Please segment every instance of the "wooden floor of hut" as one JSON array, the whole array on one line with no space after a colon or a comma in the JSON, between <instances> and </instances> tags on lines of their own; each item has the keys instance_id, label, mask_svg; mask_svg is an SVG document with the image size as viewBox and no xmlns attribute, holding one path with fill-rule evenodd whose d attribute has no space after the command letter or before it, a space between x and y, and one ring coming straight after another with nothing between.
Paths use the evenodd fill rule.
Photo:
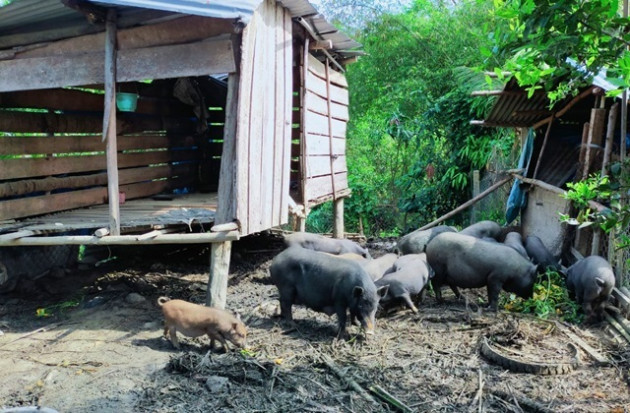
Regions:
<instances>
[{"instance_id":1,"label":"wooden floor of hut","mask_svg":"<svg viewBox=\"0 0 630 413\"><path fill-rule=\"evenodd\" d=\"M218 200L217 193L197 193L181 195L158 195L148 198L129 200L120 204L121 233L125 234L138 233L149 230L172 228L174 233L179 229L183 232L190 232L194 225L197 229L200 225L204 231L209 231L214 219ZM109 218L108 205L104 204L85 208L77 209L24 219L0 222L0 234L7 234L18 231L32 231L36 234L50 234L90 230L90 236L96 229L109 227Z\"/></svg>"}]
</instances>

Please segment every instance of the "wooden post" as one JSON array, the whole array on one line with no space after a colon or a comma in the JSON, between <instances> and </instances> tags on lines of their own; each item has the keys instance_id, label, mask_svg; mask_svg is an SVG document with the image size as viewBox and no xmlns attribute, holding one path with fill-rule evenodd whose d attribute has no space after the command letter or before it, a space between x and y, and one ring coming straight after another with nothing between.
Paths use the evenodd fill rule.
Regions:
<instances>
[{"instance_id":1,"label":"wooden post","mask_svg":"<svg viewBox=\"0 0 630 413\"><path fill-rule=\"evenodd\" d=\"M606 175L612 149L613 144L613 140L617 117L619 110L619 103L617 102L611 107L608 120L607 130L605 144L604 155L602 163L601 174L602 176Z\"/></svg>"},{"instance_id":2,"label":"wooden post","mask_svg":"<svg viewBox=\"0 0 630 413\"><path fill-rule=\"evenodd\" d=\"M607 175L607 169L612 148L612 141L616 124L616 120L619 108L619 103L615 103L611 108L609 113L605 144L604 151L604 155L601 168L601 176ZM593 238L591 248L591 255L599 255L602 232L602 230L598 228L593 228ZM610 233L611 238L615 233Z\"/></svg>"},{"instance_id":3,"label":"wooden post","mask_svg":"<svg viewBox=\"0 0 630 413\"><path fill-rule=\"evenodd\" d=\"M119 184L118 175L117 150L116 117L116 93L115 89L116 85L116 34L117 30L116 15L116 8L110 8L107 15L106 26L105 59L104 81L105 93L103 131L103 137L106 141L107 176L108 180L108 194L109 212L110 234L115 236L120 234Z\"/></svg>"},{"instance_id":4,"label":"wooden post","mask_svg":"<svg viewBox=\"0 0 630 413\"><path fill-rule=\"evenodd\" d=\"M207 290L206 305L209 306L224 309L226 305L229 268L231 251L231 241L225 241L227 242L212 243L210 257L210 273Z\"/></svg>"},{"instance_id":5,"label":"wooden post","mask_svg":"<svg viewBox=\"0 0 630 413\"><path fill-rule=\"evenodd\" d=\"M476 198L480 192L480 174L479 170L474 170L472 176L472 199ZM477 214L478 208L477 203L471 207L470 221L471 225L477 222Z\"/></svg>"},{"instance_id":6,"label":"wooden post","mask_svg":"<svg viewBox=\"0 0 630 413\"><path fill-rule=\"evenodd\" d=\"M334 221L333 238L344 238L345 234L344 225L344 198L337 198L334 202Z\"/></svg>"},{"instance_id":7,"label":"wooden post","mask_svg":"<svg viewBox=\"0 0 630 413\"><path fill-rule=\"evenodd\" d=\"M601 108L593 108L591 112L590 126L582 174L582 179L586 179L588 176L590 165L592 158L591 154L593 145L601 145L602 136L603 136L604 121L606 113L606 110Z\"/></svg>"}]
</instances>

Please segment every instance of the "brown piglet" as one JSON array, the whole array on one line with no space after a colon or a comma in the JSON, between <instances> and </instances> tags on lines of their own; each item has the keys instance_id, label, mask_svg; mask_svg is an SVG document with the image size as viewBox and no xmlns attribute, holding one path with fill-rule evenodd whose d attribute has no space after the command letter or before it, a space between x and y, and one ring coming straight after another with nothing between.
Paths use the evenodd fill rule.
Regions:
<instances>
[{"instance_id":1,"label":"brown piglet","mask_svg":"<svg viewBox=\"0 0 630 413\"><path fill-rule=\"evenodd\" d=\"M180 348L177 336L178 331L188 337L197 337L207 334L211 341L210 346L214 349L215 339L221 343L226 352L228 351L227 340L239 348L245 348L246 336L247 332L244 323L238 318L226 310L200 305L177 299L171 300L166 297L160 297L157 301L162 308L164 316L164 337L168 334L173 345L178 349Z\"/></svg>"}]
</instances>

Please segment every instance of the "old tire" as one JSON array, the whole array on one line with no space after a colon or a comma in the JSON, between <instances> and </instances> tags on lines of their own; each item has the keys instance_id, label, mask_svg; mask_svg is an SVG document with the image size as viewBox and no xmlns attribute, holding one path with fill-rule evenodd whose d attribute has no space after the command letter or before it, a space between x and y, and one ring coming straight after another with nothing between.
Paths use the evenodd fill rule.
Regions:
<instances>
[{"instance_id":1,"label":"old tire","mask_svg":"<svg viewBox=\"0 0 630 413\"><path fill-rule=\"evenodd\" d=\"M481 352L484 357L490 361L513 372L534 374L539 375L558 375L567 374L573 371L577 366L577 362L569 363L556 363L552 364L533 362L528 362L514 359L500 352L499 349L492 346L485 336L481 346Z\"/></svg>"}]
</instances>

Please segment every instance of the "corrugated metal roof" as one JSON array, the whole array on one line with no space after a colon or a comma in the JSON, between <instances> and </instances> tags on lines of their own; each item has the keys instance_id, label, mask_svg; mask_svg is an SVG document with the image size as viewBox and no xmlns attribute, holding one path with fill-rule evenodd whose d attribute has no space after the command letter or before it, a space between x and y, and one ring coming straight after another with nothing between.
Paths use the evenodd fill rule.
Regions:
<instances>
[{"instance_id":1,"label":"corrugated metal roof","mask_svg":"<svg viewBox=\"0 0 630 413\"><path fill-rule=\"evenodd\" d=\"M90 24L82 13L66 6L59 0L14 0L10 5L0 8L0 50L43 41L50 41L100 31L104 28ZM228 1L210 0L90 0L94 5L104 7L118 7L118 26L123 28L139 24L148 24L160 19L174 17L179 14L196 15L228 19L239 19L245 23L249 21L254 11L263 0L234 0ZM283 0L279 2L290 11L292 17L302 17L307 19L318 34L325 40L332 39L334 52L344 58L356 55L356 50L351 53L342 53L361 46L325 20L308 0Z\"/></svg>"},{"instance_id":2,"label":"corrugated metal roof","mask_svg":"<svg viewBox=\"0 0 630 413\"><path fill-rule=\"evenodd\" d=\"M570 96L556 103L550 108L550 102L545 91L538 91L534 93L532 97L528 98L526 90L519 86L516 80L512 78L507 83L500 94L495 97L496 100L488 115L485 117L484 124L488 126L517 127L529 127L551 116L554 110L559 110L565 107L574 98ZM582 104L576 104L569 113L564 116L565 119L574 118L578 119L585 115L588 120L588 112L589 106ZM590 102L589 98L585 100Z\"/></svg>"},{"instance_id":3,"label":"corrugated metal roof","mask_svg":"<svg viewBox=\"0 0 630 413\"><path fill-rule=\"evenodd\" d=\"M262 1L260 0L232 0L228 1L208 0L103 0L98 0L93 3L111 6L111 5L153 9L179 13L219 18L237 18L246 23L249 21L254 11Z\"/></svg>"}]
</instances>

